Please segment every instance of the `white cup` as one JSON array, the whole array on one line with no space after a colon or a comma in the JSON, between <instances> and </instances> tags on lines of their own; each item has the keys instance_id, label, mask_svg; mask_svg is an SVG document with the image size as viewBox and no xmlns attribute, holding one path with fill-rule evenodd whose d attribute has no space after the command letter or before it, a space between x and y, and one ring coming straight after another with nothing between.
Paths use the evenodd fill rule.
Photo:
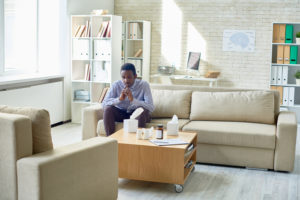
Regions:
<instances>
[{"instance_id":1,"label":"white cup","mask_svg":"<svg viewBox=\"0 0 300 200\"><path fill-rule=\"evenodd\" d=\"M136 134L136 138L140 140L141 139L143 139L143 130L141 129L137 129Z\"/></svg>"},{"instance_id":2,"label":"white cup","mask_svg":"<svg viewBox=\"0 0 300 200\"><path fill-rule=\"evenodd\" d=\"M143 139L146 139L144 140L149 139L152 135L152 130L150 129L143 129L144 134Z\"/></svg>"}]
</instances>

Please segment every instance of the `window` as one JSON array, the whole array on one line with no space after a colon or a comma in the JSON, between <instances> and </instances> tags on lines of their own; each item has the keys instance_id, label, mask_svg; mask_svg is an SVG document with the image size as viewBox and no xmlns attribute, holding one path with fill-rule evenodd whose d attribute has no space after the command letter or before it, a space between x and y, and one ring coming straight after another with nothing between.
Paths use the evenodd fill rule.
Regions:
<instances>
[{"instance_id":1,"label":"window","mask_svg":"<svg viewBox=\"0 0 300 200\"><path fill-rule=\"evenodd\" d=\"M17 70L22 71L26 70L31 72L36 71L37 67L37 0L4 0L4 61L4 71Z\"/></svg>"},{"instance_id":2,"label":"window","mask_svg":"<svg viewBox=\"0 0 300 200\"><path fill-rule=\"evenodd\" d=\"M66 1L52 0L0 0L0 74L33 73L33 72L52 73L57 73L59 70L59 62L61 50L62 49L59 42L62 36L66 32L61 32L60 28L62 28L61 16L67 16L62 14Z\"/></svg>"}]
</instances>

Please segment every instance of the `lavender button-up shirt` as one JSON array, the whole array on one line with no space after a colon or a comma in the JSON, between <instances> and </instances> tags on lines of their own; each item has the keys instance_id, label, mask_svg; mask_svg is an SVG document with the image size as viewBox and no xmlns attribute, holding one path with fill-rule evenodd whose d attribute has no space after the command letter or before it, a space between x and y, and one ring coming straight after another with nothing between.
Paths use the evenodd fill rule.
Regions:
<instances>
[{"instance_id":1,"label":"lavender button-up shirt","mask_svg":"<svg viewBox=\"0 0 300 200\"><path fill-rule=\"evenodd\" d=\"M102 106L111 106L111 105L123 110L126 110L127 112L131 112L135 110L136 108L141 107L148 110L153 113L154 109L154 108L152 96L149 84L145 81L137 79L135 79L135 81L133 85L129 88L131 91L134 99L131 103L127 96L126 99L122 101L119 100L119 97L122 91L125 87L125 86L121 80L114 82L109 90L108 94L105 97L102 103Z\"/></svg>"}]
</instances>

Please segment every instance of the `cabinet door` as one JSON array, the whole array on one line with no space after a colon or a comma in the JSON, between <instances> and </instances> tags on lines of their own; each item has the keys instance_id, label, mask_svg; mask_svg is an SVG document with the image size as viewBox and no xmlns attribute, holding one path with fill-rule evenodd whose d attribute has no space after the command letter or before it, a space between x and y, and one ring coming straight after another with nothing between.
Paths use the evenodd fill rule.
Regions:
<instances>
[{"instance_id":1,"label":"cabinet door","mask_svg":"<svg viewBox=\"0 0 300 200\"><path fill-rule=\"evenodd\" d=\"M284 46L284 64L290 64L290 46Z\"/></svg>"},{"instance_id":2,"label":"cabinet door","mask_svg":"<svg viewBox=\"0 0 300 200\"><path fill-rule=\"evenodd\" d=\"M279 24L274 24L273 27L273 43L279 43Z\"/></svg>"},{"instance_id":3,"label":"cabinet door","mask_svg":"<svg viewBox=\"0 0 300 200\"><path fill-rule=\"evenodd\" d=\"M281 43L285 43L285 37L286 25L284 24L280 24L279 27L280 27L279 30L279 41L277 42Z\"/></svg>"},{"instance_id":4,"label":"cabinet door","mask_svg":"<svg viewBox=\"0 0 300 200\"><path fill-rule=\"evenodd\" d=\"M283 56L284 46L282 45L278 45L277 48L277 64L283 64Z\"/></svg>"}]
</instances>

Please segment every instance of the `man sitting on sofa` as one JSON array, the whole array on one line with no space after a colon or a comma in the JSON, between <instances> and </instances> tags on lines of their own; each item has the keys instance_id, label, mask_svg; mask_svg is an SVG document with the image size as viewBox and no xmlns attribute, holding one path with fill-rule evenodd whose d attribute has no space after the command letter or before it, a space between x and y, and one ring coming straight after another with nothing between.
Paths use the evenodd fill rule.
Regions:
<instances>
[{"instance_id":1,"label":"man sitting on sofa","mask_svg":"<svg viewBox=\"0 0 300 200\"><path fill-rule=\"evenodd\" d=\"M152 96L149 84L145 81L137 79L136 69L134 65L130 63L125 63L121 68L121 76L122 80L117 81L113 83L108 93L104 99L102 103L104 110L103 118L104 126L107 136L112 135L115 131L115 122L123 122L124 119L129 119L130 116L137 108L142 107L144 110L142 114L137 118L139 127L145 127L146 123L151 121L150 113L154 111L154 107L153 103Z\"/></svg>"}]
</instances>

